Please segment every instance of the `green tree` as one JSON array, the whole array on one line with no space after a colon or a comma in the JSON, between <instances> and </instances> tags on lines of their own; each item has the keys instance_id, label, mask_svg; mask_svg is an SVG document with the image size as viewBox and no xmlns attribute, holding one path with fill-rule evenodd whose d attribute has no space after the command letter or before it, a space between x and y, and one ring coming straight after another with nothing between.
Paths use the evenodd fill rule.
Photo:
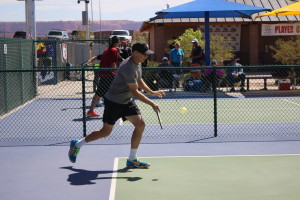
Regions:
<instances>
[{"instance_id":1,"label":"green tree","mask_svg":"<svg viewBox=\"0 0 300 200\"><path fill-rule=\"evenodd\" d=\"M273 58L277 61L283 64L300 64L300 48L299 50L300 42L300 36L296 36L287 40L281 39L276 40L275 44L273 47L271 44L270 49L272 49L275 53L273 54Z\"/></svg>"},{"instance_id":2,"label":"green tree","mask_svg":"<svg viewBox=\"0 0 300 200\"><path fill-rule=\"evenodd\" d=\"M191 41L195 38L198 40L198 44L204 49L205 43L202 32L199 30L194 31L192 28L188 28L190 29L186 29L184 33L176 39L174 40L169 40L168 43L169 45L175 42L179 42L180 44L180 48L184 50L185 55L183 61L186 66L189 61L189 56L191 55L192 47ZM222 36L212 35L210 39L210 58L213 59L222 60L227 59L233 56L233 48L229 45L230 41L230 39L228 39ZM169 49L166 50L169 51Z\"/></svg>"},{"instance_id":3,"label":"green tree","mask_svg":"<svg viewBox=\"0 0 300 200\"><path fill-rule=\"evenodd\" d=\"M180 44L180 48L183 49L185 55L183 61L184 64L187 64L189 61L189 55L191 55L192 47L191 41L195 38L199 41L198 44L202 47L204 47L204 42L205 41L201 40L202 36L202 34L200 30L197 30L195 31L191 28L187 29L186 29L184 33L176 39L174 40L168 40L168 44L171 45L172 43L179 42ZM169 49L165 49L168 51L169 51Z\"/></svg>"},{"instance_id":4,"label":"green tree","mask_svg":"<svg viewBox=\"0 0 300 200\"><path fill-rule=\"evenodd\" d=\"M82 26L78 26L78 30L77 28L78 33L75 39L78 40L86 40L86 28L85 30ZM94 34L91 30L90 32L90 38L91 40L91 36Z\"/></svg>"},{"instance_id":5,"label":"green tree","mask_svg":"<svg viewBox=\"0 0 300 200\"><path fill-rule=\"evenodd\" d=\"M234 56L234 52L232 46L230 46L231 39L229 39L219 35L212 35L210 39L210 46L211 52L210 57L211 59L224 60L228 59Z\"/></svg>"},{"instance_id":6,"label":"green tree","mask_svg":"<svg viewBox=\"0 0 300 200\"><path fill-rule=\"evenodd\" d=\"M149 33L144 32L146 33L140 34L141 33L136 34L136 38L138 39L132 41L132 45L133 44L139 41L147 42L148 44L149 40Z\"/></svg>"}]
</instances>

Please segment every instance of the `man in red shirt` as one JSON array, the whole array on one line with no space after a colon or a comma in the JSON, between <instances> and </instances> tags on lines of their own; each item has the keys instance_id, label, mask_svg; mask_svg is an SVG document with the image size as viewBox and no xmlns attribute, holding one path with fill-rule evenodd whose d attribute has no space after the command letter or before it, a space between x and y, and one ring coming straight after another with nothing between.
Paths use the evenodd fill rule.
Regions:
<instances>
[{"instance_id":1,"label":"man in red shirt","mask_svg":"<svg viewBox=\"0 0 300 200\"><path fill-rule=\"evenodd\" d=\"M93 117L99 116L101 115L94 111L96 104L104 95L107 91L116 73L116 71L100 71L98 72L99 78L100 76L99 81L97 89L92 101L89 111L87 113L88 116ZM100 63L100 68L117 68L119 51L118 52L117 48L119 45L119 39L116 35L112 38L111 45L107 48L106 48L102 55Z\"/></svg>"}]
</instances>

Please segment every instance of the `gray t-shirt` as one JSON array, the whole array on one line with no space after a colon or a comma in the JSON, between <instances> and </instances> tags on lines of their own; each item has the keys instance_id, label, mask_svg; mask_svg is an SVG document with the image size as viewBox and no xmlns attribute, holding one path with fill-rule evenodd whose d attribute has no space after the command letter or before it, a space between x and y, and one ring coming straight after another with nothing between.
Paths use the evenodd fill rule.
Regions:
<instances>
[{"instance_id":1,"label":"gray t-shirt","mask_svg":"<svg viewBox=\"0 0 300 200\"><path fill-rule=\"evenodd\" d=\"M104 97L113 102L121 104L125 104L129 103L132 99L133 96L129 89L127 83L137 83L142 77L142 73L141 64L136 64L132 61L131 56L124 61L123 62L118 69L115 77L111 84L109 89L105 95L106 96Z\"/></svg>"}]
</instances>

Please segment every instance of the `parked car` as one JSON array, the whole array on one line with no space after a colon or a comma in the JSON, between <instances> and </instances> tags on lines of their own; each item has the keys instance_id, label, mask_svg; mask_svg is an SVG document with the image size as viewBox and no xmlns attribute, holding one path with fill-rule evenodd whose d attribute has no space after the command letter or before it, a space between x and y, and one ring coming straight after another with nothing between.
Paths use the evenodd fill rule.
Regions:
<instances>
[{"instance_id":1,"label":"parked car","mask_svg":"<svg viewBox=\"0 0 300 200\"><path fill-rule=\"evenodd\" d=\"M21 38L26 39L26 31L16 31L13 36L13 38Z\"/></svg>"},{"instance_id":2,"label":"parked car","mask_svg":"<svg viewBox=\"0 0 300 200\"><path fill-rule=\"evenodd\" d=\"M112 36L117 36L120 40L121 41L126 41L130 43L131 43L132 39L132 36L131 36L129 31L127 30L115 30L111 33L110 38L114 37Z\"/></svg>"},{"instance_id":3,"label":"parked car","mask_svg":"<svg viewBox=\"0 0 300 200\"><path fill-rule=\"evenodd\" d=\"M68 32L63 30L50 30L47 35L47 38L50 39L55 39L64 40L68 40L69 38Z\"/></svg>"}]
</instances>

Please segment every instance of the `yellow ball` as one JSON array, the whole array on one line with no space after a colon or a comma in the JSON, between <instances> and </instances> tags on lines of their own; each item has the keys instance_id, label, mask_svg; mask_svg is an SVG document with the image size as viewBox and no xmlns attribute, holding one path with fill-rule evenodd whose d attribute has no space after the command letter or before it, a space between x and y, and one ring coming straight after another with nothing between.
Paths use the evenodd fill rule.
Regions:
<instances>
[{"instance_id":1,"label":"yellow ball","mask_svg":"<svg viewBox=\"0 0 300 200\"><path fill-rule=\"evenodd\" d=\"M155 80L152 82L155 84L158 82Z\"/></svg>"},{"instance_id":2,"label":"yellow ball","mask_svg":"<svg viewBox=\"0 0 300 200\"><path fill-rule=\"evenodd\" d=\"M180 113L182 114L186 114L187 112L187 108L186 107L182 107L181 109L180 107Z\"/></svg>"}]
</instances>

